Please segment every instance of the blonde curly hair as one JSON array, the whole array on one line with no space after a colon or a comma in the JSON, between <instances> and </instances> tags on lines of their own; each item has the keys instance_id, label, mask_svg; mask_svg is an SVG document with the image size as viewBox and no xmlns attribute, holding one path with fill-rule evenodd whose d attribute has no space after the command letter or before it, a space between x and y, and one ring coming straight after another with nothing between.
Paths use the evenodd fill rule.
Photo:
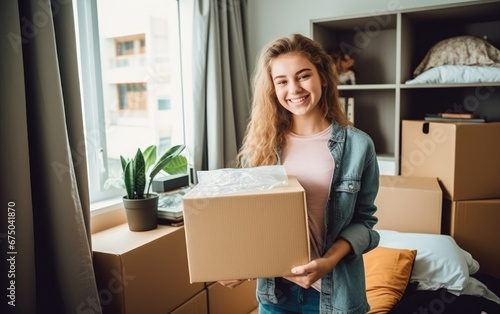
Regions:
<instances>
[{"instance_id":1,"label":"blonde curly hair","mask_svg":"<svg viewBox=\"0 0 500 314\"><path fill-rule=\"evenodd\" d=\"M322 81L326 83L322 90L322 94L318 105L327 121L334 121L345 126L351 124L341 108L337 87L338 83L338 76L332 59L318 42L299 34L292 35L276 39L267 45L261 52L254 75L252 80L254 91L250 121L248 125L242 146L236 158L236 166L241 167L251 167L276 164L278 160L278 153L286 143L286 133L290 130L292 119L292 114L281 106L276 95L271 75L271 69L274 61L278 56L289 53L297 53L307 57L309 61L315 65Z\"/></svg>"}]
</instances>

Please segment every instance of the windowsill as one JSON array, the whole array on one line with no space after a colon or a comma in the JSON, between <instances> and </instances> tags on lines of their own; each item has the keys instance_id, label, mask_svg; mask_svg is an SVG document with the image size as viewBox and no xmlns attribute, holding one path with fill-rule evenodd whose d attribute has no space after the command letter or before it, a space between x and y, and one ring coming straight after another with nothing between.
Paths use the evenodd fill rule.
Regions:
<instances>
[{"instance_id":1,"label":"windowsill","mask_svg":"<svg viewBox=\"0 0 500 314\"><path fill-rule=\"evenodd\" d=\"M95 213L105 211L113 210L122 205L122 202L121 197L115 197L117 198L113 198L103 201L92 203L90 207L91 213Z\"/></svg>"},{"instance_id":2,"label":"windowsill","mask_svg":"<svg viewBox=\"0 0 500 314\"><path fill-rule=\"evenodd\" d=\"M98 202L91 204L91 234L93 234L104 230L109 229L127 222L126 214L124 209L122 197L114 198L104 201ZM166 194L177 193L183 191L187 191L192 188L195 184L191 184L187 186L161 193L168 193Z\"/></svg>"},{"instance_id":3,"label":"windowsill","mask_svg":"<svg viewBox=\"0 0 500 314\"><path fill-rule=\"evenodd\" d=\"M127 222L125 212L121 198L115 198L110 200L95 203L91 205L91 234L122 224Z\"/></svg>"}]
</instances>

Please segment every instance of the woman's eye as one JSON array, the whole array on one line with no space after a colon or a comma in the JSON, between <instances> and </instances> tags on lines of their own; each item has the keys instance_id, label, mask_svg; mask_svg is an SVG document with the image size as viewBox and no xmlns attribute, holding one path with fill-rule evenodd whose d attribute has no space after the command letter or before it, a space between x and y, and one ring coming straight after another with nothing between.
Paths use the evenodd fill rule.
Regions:
<instances>
[{"instance_id":1,"label":"woman's eye","mask_svg":"<svg viewBox=\"0 0 500 314\"><path fill-rule=\"evenodd\" d=\"M303 75L299 77L300 80L304 80L310 77L310 75Z\"/></svg>"},{"instance_id":2,"label":"woman's eye","mask_svg":"<svg viewBox=\"0 0 500 314\"><path fill-rule=\"evenodd\" d=\"M280 85L285 85L286 83L286 81L282 80L284 81L279 81L275 84Z\"/></svg>"}]
</instances>

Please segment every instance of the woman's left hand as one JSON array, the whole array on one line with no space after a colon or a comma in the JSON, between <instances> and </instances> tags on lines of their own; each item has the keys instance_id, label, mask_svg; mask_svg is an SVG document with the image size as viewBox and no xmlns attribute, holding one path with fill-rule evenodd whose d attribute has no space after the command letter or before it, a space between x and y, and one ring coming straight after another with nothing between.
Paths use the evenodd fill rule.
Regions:
<instances>
[{"instance_id":1,"label":"woman's left hand","mask_svg":"<svg viewBox=\"0 0 500 314\"><path fill-rule=\"evenodd\" d=\"M328 261L324 258L319 258L312 261L305 265L295 267L291 270L294 275L285 277L284 278L295 283L300 286L304 288L308 288L312 286L312 284L321 278L331 270Z\"/></svg>"},{"instance_id":2,"label":"woman's left hand","mask_svg":"<svg viewBox=\"0 0 500 314\"><path fill-rule=\"evenodd\" d=\"M334 269L338 262L352 250L351 246L348 241L339 238L330 248L323 257L314 260L305 265L294 267L291 271L294 275L283 278L291 281L304 288L309 288L315 282L326 274Z\"/></svg>"}]
</instances>

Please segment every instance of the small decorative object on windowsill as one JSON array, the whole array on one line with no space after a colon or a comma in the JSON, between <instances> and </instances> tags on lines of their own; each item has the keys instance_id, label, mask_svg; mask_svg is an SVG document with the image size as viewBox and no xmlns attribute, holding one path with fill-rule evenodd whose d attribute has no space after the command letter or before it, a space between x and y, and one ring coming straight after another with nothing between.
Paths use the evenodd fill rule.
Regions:
<instances>
[{"instance_id":1,"label":"small decorative object on windowsill","mask_svg":"<svg viewBox=\"0 0 500 314\"><path fill-rule=\"evenodd\" d=\"M179 154L184 150L185 145L178 145L171 148L156 162L156 146L152 145L142 152L139 148L134 158L130 159L126 159L120 155L123 172L123 178L127 195L123 196L123 202L125 209L128 223L130 231L145 231L155 229L158 223L158 195L150 192L151 185L156 175L162 171L170 174L187 173L187 161L185 157Z\"/></svg>"}]
</instances>

